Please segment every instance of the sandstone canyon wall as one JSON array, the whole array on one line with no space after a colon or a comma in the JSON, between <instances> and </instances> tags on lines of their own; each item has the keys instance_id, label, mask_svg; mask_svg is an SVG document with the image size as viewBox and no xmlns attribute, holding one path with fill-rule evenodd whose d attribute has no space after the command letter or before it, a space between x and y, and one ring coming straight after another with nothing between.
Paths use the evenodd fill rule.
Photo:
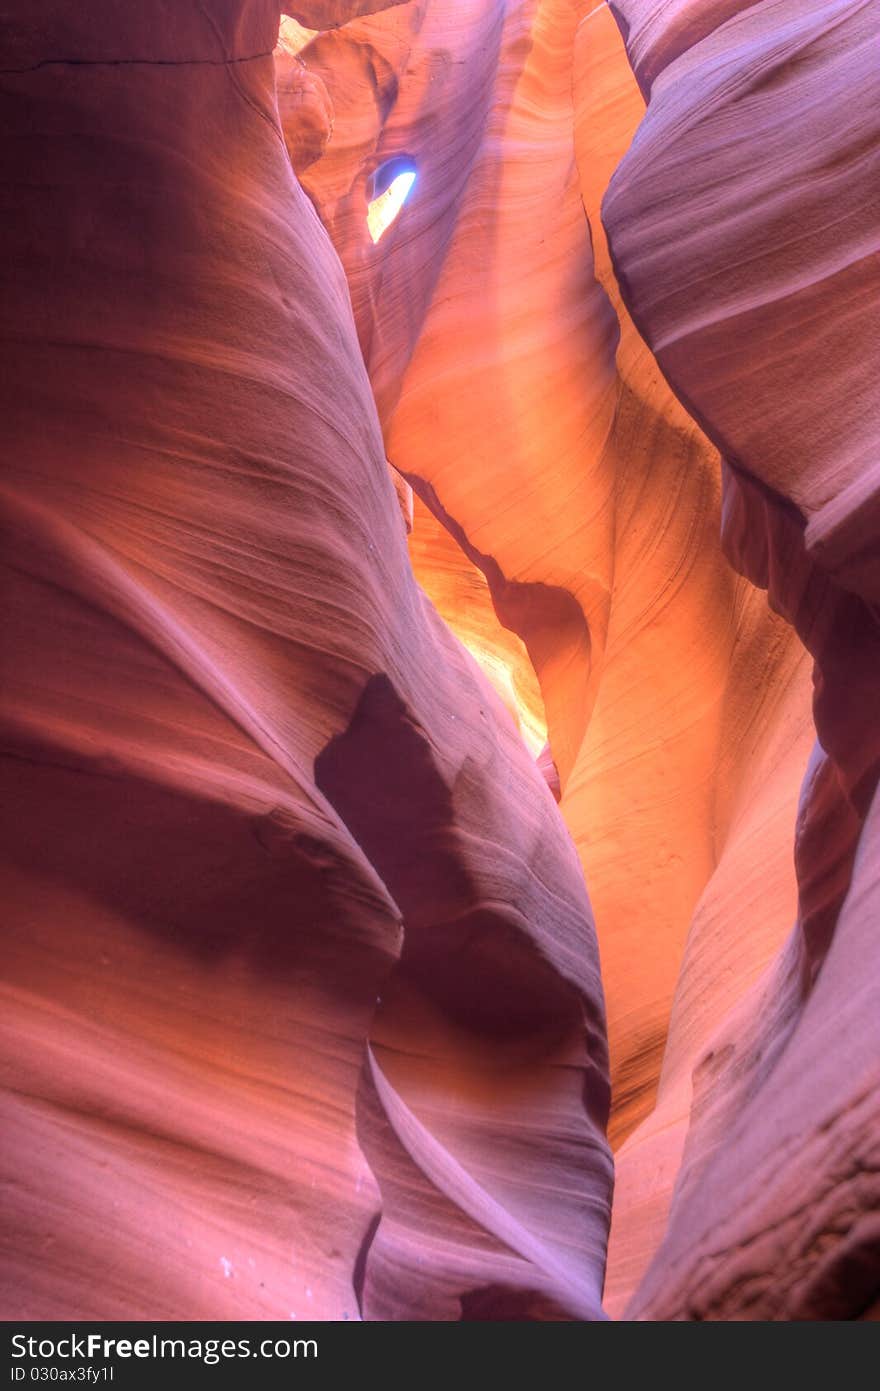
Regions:
<instances>
[{"instance_id":1,"label":"sandstone canyon wall","mask_svg":"<svg viewBox=\"0 0 880 1391\"><path fill-rule=\"evenodd\" d=\"M490 1319L860 1318L880 1299L878 847L880 645L876 460L877 13L866 3L528 0L290 0L153 0L130 11L54 0L38 14L3 4L4 550L4 1146L3 1312L6 1317ZM416 173L410 201L375 243L367 207L390 160Z\"/></svg>"},{"instance_id":2,"label":"sandstone canyon wall","mask_svg":"<svg viewBox=\"0 0 880 1391\"><path fill-rule=\"evenodd\" d=\"M798 919L774 963L691 1056L693 1097L688 1134L665 1239L629 1310L641 1318L855 1318L875 1307L878 1294L878 1075L880 996L876 975L877 881L878 682L876 393L877 333L880 82L877 8L866 4L656 5L624 2L617 6L634 71L648 97L647 115L606 191L603 212L625 301L668 380L723 454L723 548L737 569L767 591L770 603L792 626L813 658L815 745L803 778L794 843L798 888ZM706 966L707 924L698 913L684 958L661 1087L674 1076Z\"/></svg>"}]
</instances>

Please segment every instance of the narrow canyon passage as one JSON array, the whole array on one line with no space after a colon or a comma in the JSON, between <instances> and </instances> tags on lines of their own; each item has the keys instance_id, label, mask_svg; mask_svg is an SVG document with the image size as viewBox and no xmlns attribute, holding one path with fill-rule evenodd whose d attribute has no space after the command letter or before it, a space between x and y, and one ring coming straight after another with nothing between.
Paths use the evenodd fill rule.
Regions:
<instances>
[{"instance_id":1,"label":"narrow canyon passage","mask_svg":"<svg viewBox=\"0 0 880 1391\"><path fill-rule=\"evenodd\" d=\"M876 1319L880 1289L880 728L880 488L877 475L878 11L859 0L295 0L147 0L136 8L52 0L37 15L10 2L2 39L4 360L3 593L4 936L2 1297L4 1318L496 1320Z\"/></svg>"}]
</instances>

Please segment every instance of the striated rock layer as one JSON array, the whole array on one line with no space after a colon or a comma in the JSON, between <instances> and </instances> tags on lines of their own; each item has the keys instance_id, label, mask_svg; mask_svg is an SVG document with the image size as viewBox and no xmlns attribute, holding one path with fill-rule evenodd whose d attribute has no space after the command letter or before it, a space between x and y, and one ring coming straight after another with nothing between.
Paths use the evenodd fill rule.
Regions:
<instances>
[{"instance_id":1,"label":"striated rock layer","mask_svg":"<svg viewBox=\"0 0 880 1391\"><path fill-rule=\"evenodd\" d=\"M811 739L808 703L809 664L788 624L768 612L763 596L735 576L719 549L720 479L717 452L674 397L620 302L597 210L614 168L645 110L611 14L560 2L455 9L456 64L446 62L452 22L448 7L406 5L348 26L343 60L340 34L318 36L297 55L312 77L320 77L337 115L328 151L302 177L335 241L348 274L361 342L386 430L387 453L458 543L462 570L457 611L450 601L449 563L419 536L431 523L418 522L410 542L416 573L447 619L468 643L475 619L467 588L473 565L485 576L500 624L518 633L538 676L562 807L585 867L600 931L612 1058L612 1137L620 1141L652 1107L682 952L696 903L726 853L734 874L748 869L771 881L774 892L759 897L754 971L766 964L790 924L797 892L790 864L796 793ZM764 745L784 725L787 771L778 778L774 834L761 839L761 861L744 845L735 867L727 844L739 800L765 784ZM411 202L376 247L365 232L367 193L374 168L406 154L419 171ZM359 78L352 54L369 54L378 88ZM293 112L284 121L290 145L297 140Z\"/></svg>"},{"instance_id":2,"label":"striated rock layer","mask_svg":"<svg viewBox=\"0 0 880 1391\"><path fill-rule=\"evenodd\" d=\"M813 100L789 60L807 38L830 43L833 62L864 74L867 13L844 34L828 15L794 33L779 7L748 7L782 72L771 84L779 113L774 125L758 127L767 172L756 175L749 100L758 48L734 27L714 39L718 97L705 114L708 133L689 117L705 96L677 72L659 125L652 84L661 52L676 56L729 19L738 7L632 7L617 16L629 37L634 76L609 9L546 4L456 10L457 64L446 67L451 15L439 5L401 7L350 28L349 42L368 54L391 114L318 39L300 55L338 105L334 153L310 166L305 182L342 255L390 456L487 578L499 620L522 637L539 678L564 811L588 875L600 936L612 1051L612 1132L620 1148L607 1294L609 1309L621 1313L662 1238L686 1140L706 1157L725 1135L719 1117L700 1139L703 1097L732 1114L744 1095L716 1035L740 1029L755 1004L777 1016L758 1052L779 1052L791 1021L791 947L783 947L799 906L815 975L846 890L858 812L822 763L816 829L798 796L816 733L810 715L811 656L824 649L816 714L825 741L850 739L854 778L872 779L872 734L864 727L877 692L872 617L841 594L821 615L827 582L792 564L798 532L747 514L728 441L686 385L687 372L709 380L730 421L744 434L764 422L763 453L804 467L804 433L825 478L837 470L827 446L838 394L865 441L865 386L874 362L837 343L838 378L811 384L809 427L801 407L804 328L793 334L794 365L754 379L772 351L732 336L724 308L734 294L759 300L776 266L796 279L805 208L777 193L781 160L796 145L807 209L836 195L819 174L826 163L844 181L872 149L866 92L847 123ZM374 249L362 231L371 170L404 152L420 170L412 204ZM700 341L668 346L652 334L651 303L672 314L671 291L696 327L724 320L719 353ZM449 605L448 563L435 564L424 542L413 552L418 574L455 628L467 632L473 609ZM846 191L856 249L872 245L863 212L873 184L865 175ZM612 270L599 211L605 188L639 128L605 203L614 259ZM869 510L861 516L860 564L866 564L877 532ZM827 672L847 670L827 732ZM731 269L731 290L695 273L713 259ZM769 226L758 235L741 210L761 197ZM725 553L745 579L737 580L721 552L721 478L715 445L723 452ZM797 598L760 595L778 569ZM733 140L718 121L723 100L740 123ZM720 187L733 215L730 241L714 197ZM841 310L828 332L843 337L856 325ZM864 1019L865 1046L876 1060L877 1029ZM742 61L745 92L729 85L733 61ZM753 174L746 192L722 158ZM851 299L854 316L870 314L870 299ZM853 460L865 455L847 442L836 452ZM755 267L755 245L766 248L767 270ZM737 271L735 237L749 245Z\"/></svg>"},{"instance_id":3,"label":"striated rock layer","mask_svg":"<svg viewBox=\"0 0 880 1391\"><path fill-rule=\"evenodd\" d=\"M7 1317L459 1317L467 1301L598 1317L612 1172L603 1134L608 1102L607 1055L594 931L579 865L549 791L501 701L416 587L339 259L292 172L276 113L272 52L279 18L272 3L151 4L97 14L58 2L37 18L14 13L3 59L6 330L5 604L3 734L6 773L3 1176L12 1215L4 1230L3 1310Z\"/></svg>"},{"instance_id":4,"label":"striated rock layer","mask_svg":"<svg viewBox=\"0 0 880 1391\"><path fill-rule=\"evenodd\" d=\"M768 0L755 5L666 6L621 0L618 9L636 75L649 96L647 114L605 195L603 213L619 278L629 308L667 378L724 455L724 550L798 632L814 660L816 746L803 779L794 846L799 891L796 926L763 978L692 1047L703 1004L695 993L707 975L705 923L698 913L685 955L661 1083L660 1113L682 1081L680 1059L686 1049L694 1100L666 1236L629 1309L639 1318L857 1318L877 1301L878 1289L880 998L876 951L878 827L876 801L880 746L874 713L880 682L880 627L877 617L876 411L871 409L878 362L876 322L878 129L877 12L869 5ZM640 1157L636 1144L631 1163L638 1167L661 1143L656 1125Z\"/></svg>"},{"instance_id":5,"label":"striated rock layer","mask_svg":"<svg viewBox=\"0 0 880 1391\"><path fill-rule=\"evenodd\" d=\"M566 0L303 0L280 19L272 0L151 0L131 15L56 1L37 19L12 8L3 55L7 431L3 738L7 784L3 1175L14 1200L4 1247L3 1304L8 1316L500 1319L601 1318L611 1182L605 1123L617 1157L604 1309L636 1318L851 1318L876 1309L880 1037L876 947L880 652L874 429L877 133L876 12L841 0L616 0L610 7ZM411 196L383 231L374 208L402 171Z\"/></svg>"}]
</instances>

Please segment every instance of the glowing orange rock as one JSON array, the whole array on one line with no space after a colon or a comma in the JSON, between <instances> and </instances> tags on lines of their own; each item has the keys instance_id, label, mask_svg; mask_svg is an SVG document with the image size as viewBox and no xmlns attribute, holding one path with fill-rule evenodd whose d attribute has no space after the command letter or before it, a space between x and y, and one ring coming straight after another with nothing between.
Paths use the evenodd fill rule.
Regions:
<instances>
[{"instance_id":1,"label":"glowing orange rock","mask_svg":"<svg viewBox=\"0 0 880 1391\"><path fill-rule=\"evenodd\" d=\"M35 21L24 13L3 37L4 160L17 218L4 220L2 274L14 347L3 387L4 426L12 459L1 493L12 539L4 549L4 842L3 1179L13 1199L2 1300L9 1317L359 1318L361 1310L455 1318L489 1286L498 1308L541 1297L573 1316L598 1317L612 1172L603 1134L609 1089L596 941L578 862L545 782L493 690L417 588L340 262L291 169L277 117L273 64L278 12L270 3L175 5L72 7L59 1ZM410 1270L384 1148L373 1140L373 1107L420 1177L419 1225L434 1205L451 1211L447 1256ZM533 1179L552 1172L551 1202Z\"/></svg>"},{"instance_id":2,"label":"glowing orange rock","mask_svg":"<svg viewBox=\"0 0 880 1391\"><path fill-rule=\"evenodd\" d=\"M3 1177L14 1197L2 1292L9 1317L600 1318L609 1213L607 993L616 1187L605 1297L609 1312L639 1318L876 1317L877 985L878 565L871 322L875 14L843 0L618 0L610 7L554 1L302 0L281 23L273 0L83 7L56 0L35 19L23 10L3 35L4 180L16 205L0 234L11 344L2 400L7 444L3 720L8 819L4 837Z\"/></svg>"},{"instance_id":3,"label":"glowing orange rock","mask_svg":"<svg viewBox=\"0 0 880 1391\"><path fill-rule=\"evenodd\" d=\"M868 191L876 135L876 12L861 4L664 5L620 0L633 62L650 97L647 114L604 199L604 215L627 304L666 375L724 453L723 533L726 552L797 630L815 661L815 719L819 740L804 777L794 841L798 883L797 923L779 954L746 994L720 988L725 947L712 930L724 865L720 864L687 944L656 1112L619 1166L628 1174L611 1262L626 1261L627 1202L644 1203L647 1175L666 1165L661 1187L677 1184L664 1241L628 1312L644 1318L859 1318L876 1299L876 1159L878 1128L878 969L869 941L877 874L876 788L880 751L873 711L880 682L880 635L877 628L875 467L865 447L877 418L865 405L873 365L870 286L877 284L877 222ZM727 889L750 936L775 878L737 874ZM767 820L750 812L754 848L767 840ZM670 1118L687 1106L690 1126L671 1139ZM771 786L782 770L782 749L772 759Z\"/></svg>"}]
</instances>

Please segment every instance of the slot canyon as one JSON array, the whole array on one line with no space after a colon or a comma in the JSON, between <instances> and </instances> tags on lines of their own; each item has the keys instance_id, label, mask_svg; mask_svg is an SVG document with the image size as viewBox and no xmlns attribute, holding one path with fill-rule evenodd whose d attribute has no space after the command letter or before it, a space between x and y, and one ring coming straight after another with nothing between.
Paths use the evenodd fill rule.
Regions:
<instances>
[{"instance_id":1,"label":"slot canyon","mask_svg":"<svg viewBox=\"0 0 880 1391\"><path fill-rule=\"evenodd\" d=\"M776 1321L880 1320L880 314L880 8L871 0L304 0L2 1L3 625L2 1318L35 1320Z\"/></svg>"}]
</instances>

